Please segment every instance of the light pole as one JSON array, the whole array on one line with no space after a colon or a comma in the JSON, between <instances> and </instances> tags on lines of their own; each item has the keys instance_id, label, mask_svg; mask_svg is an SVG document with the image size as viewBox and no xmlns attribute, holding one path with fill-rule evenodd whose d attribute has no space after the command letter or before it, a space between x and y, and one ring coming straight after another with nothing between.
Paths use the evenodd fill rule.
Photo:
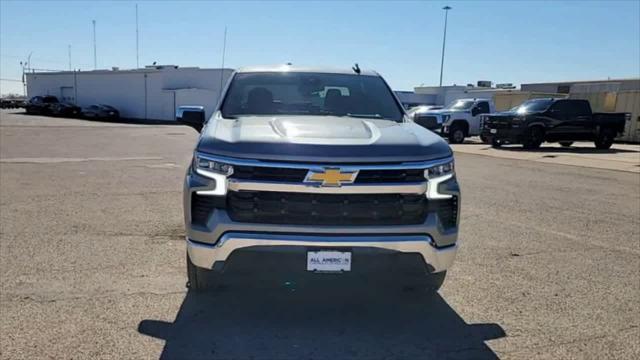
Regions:
<instances>
[{"instance_id":1,"label":"light pole","mask_svg":"<svg viewBox=\"0 0 640 360\"><path fill-rule=\"evenodd\" d=\"M439 86L442 86L443 72L444 59L445 49L446 37L447 27L448 11L452 9L450 6L446 6L441 9L445 10L445 18L444 31L442 49L441 66L440 77Z\"/></svg>"},{"instance_id":2,"label":"light pole","mask_svg":"<svg viewBox=\"0 0 640 360\"><path fill-rule=\"evenodd\" d=\"M98 69L97 68L97 58L96 39L96 21L94 20L92 20L93 28L93 38L94 56L94 70Z\"/></svg>"},{"instance_id":3,"label":"light pole","mask_svg":"<svg viewBox=\"0 0 640 360\"><path fill-rule=\"evenodd\" d=\"M136 69L140 68L139 67L139 34L138 15L138 4L135 4L135 11L136 31Z\"/></svg>"}]
</instances>

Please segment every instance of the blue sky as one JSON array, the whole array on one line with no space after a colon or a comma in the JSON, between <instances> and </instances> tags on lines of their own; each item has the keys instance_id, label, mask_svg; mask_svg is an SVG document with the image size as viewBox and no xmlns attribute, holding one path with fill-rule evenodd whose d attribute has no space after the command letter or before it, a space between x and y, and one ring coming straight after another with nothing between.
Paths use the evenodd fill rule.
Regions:
<instances>
[{"instance_id":1,"label":"blue sky","mask_svg":"<svg viewBox=\"0 0 640 360\"><path fill-rule=\"evenodd\" d=\"M292 62L301 65L350 67L356 61L363 67L377 69L397 90L409 90L420 84L434 85L438 83L444 18L442 6L450 5L444 84L464 84L481 79L519 84L525 82L632 77L640 77L640 1L516 1L350 2L205 2L142 1L90 2L33 2L0 0L0 63L1 93L21 92L21 84L10 79L20 79L21 68L18 63L32 51L32 66L41 69L68 69L68 45L72 46L72 67L87 70L93 69L92 18L97 22L98 68L135 68L135 2L139 7L140 41L140 65L157 63L185 66L220 67L224 26L228 27L226 67Z\"/></svg>"}]
</instances>

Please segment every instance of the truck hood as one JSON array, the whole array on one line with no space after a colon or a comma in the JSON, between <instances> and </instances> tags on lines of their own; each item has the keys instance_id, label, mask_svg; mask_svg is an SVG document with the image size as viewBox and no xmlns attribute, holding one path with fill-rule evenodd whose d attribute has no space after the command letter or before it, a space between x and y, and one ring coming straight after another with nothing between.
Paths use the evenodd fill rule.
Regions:
<instances>
[{"instance_id":1,"label":"truck hood","mask_svg":"<svg viewBox=\"0 0 640 360\"><path fill-rule=\"evenodd\" d=\"M247 116L234 119L225 119L216 114L204 128L197 147L197 151L214 155L260 160L335 163L369 163L423 161L447 157L453 155L448 144L437 135L412 122L399 123L389 120L367 119L331 116Z\"/></svg>"}]
</instances>

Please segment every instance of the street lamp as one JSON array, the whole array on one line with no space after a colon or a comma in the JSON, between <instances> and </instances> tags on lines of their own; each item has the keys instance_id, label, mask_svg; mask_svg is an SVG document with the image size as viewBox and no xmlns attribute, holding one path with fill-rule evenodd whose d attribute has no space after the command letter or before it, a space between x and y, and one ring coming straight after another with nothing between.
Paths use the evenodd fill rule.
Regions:
<instances>
[{"instance_id":1,"label":"street lamp","mask_svg":"<svg viewBox=\"0 0 640 360\"><path fill-rule=\"evenodd\" d=\"M443 72L444 59L445 49L446 38L447 26L448 11L452 9L450 6L446 6L441 9L445 10L445 20L444 29L443 42L442 49L441 66L440 77L439 86L442 86Z\"/></svg>"}]
</instances>

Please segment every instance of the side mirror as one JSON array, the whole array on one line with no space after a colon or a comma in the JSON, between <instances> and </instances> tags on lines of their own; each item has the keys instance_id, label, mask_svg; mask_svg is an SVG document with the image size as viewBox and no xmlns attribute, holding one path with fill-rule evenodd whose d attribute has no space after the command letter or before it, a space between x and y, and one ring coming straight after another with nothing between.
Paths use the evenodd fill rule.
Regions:
<instances>
[{"instance_id":1,"label":"side mirror","mask_svg":"<svg viewBox=\"0 0 640 360\"><path fill-rule=\"evenodd\" d=\"M413 118L414 122L421 126L430 130L435 130L439 128L440 128L440 124L438 124L436 116L429 115L425 114L414 114Z\"/></svg>"},{"instance_id":2,"label":"side mirror","mask_svg":"<svg viewBox=\"0 0 640 360\"><path fill-rule=\"evenodd\" d=\"M180 123L191 127L200 132L204 125L205 120L205 116L204 107L200 106L180 106L176 112L176 121Z\"/></svg>"},{"instance_id":3,"label":"side mirror","mask_svg":"<svg viewBox=\"0 0 640 360\"><path fill-rule=\"evenodd\" d=\"M471 115L474 116L478 115L480 113L480 109L477 107L473 107L471 111Z\"/></svg>"}]
</instances>

